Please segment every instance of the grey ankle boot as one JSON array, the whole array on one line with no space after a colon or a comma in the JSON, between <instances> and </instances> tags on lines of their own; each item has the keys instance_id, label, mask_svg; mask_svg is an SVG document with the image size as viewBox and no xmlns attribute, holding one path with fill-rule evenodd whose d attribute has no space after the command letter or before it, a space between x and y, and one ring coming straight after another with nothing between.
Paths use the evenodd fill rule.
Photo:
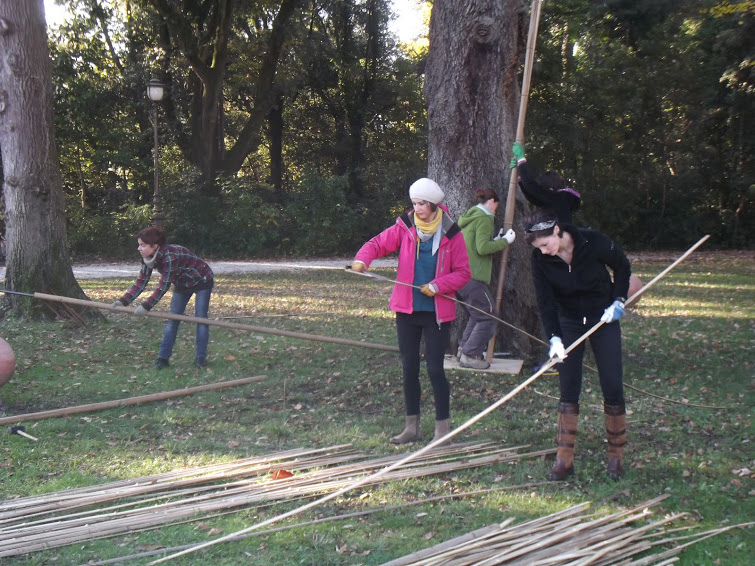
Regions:
<instances>
[{"instance_id":1,"label":"grey ankle boot","mask_svg":"<svg viewBox=\"0 0 755 566\"><path fill-rule=\"evenodd\" d=\"M420 437L420 426L419 415L410 415L405 417L405 428L402 433L390 439L390 442L394 444L404 444L418 440Z\"/></svg>"},{"instance_id":2,"label":"grey ankle boot","mask_svg":"<svg viewBox=\"0 0 755 566\"><path fill-rule=\"evenodd\" d=\"M447 435L450 431L450 422L448 418L444 420L435 420L435 431L433 441L435 441ZM445 442L438 445L443 446L447 445L452 441L448 440Z\"/></svg>"}]
</instances>

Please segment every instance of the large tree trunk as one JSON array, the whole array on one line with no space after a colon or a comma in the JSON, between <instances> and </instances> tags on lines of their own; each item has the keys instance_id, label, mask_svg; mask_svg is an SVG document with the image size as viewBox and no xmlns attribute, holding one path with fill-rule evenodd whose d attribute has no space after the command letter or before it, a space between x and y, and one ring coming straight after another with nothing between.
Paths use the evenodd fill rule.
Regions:
<instances>
[{"instance_id":1,"label":"large tree trunk","mask_svg":"<svg viewBox=\"0 0 755 566\"><path fill-rule=\"evenodd\" d=\"M43 0L15 0L0 2L0 152L2 156L7 256L5 287L16 291L50 293L82 298L86 296L74 278L68 254L63 205L62 186L54 130L52 88L52 66L48 49ZM50 316L53 312L44 303L11 294L10 302L15 315L32 317Z\"/></svg>"},{"instance_id":2,"label":"large tree trunk","mask_svg":"<svg viewBox=\"0 0 755 566\"><path fill-rule=\"evenodd\" d=\"M502 226L511 173L509 168L510 148L515 140L520 92L518 73L524 50L527 18L520 10L522 0L435 0L431 14L425 92L428 108L428 176L440 184L446 194L446 202L454 219L475 203L474 192L476 188L491 188L499 194L501 201L497 216L497 225ZM501 311L501 319L535 336L541 336L540 323L530 272L531 247L524 243L519 223L527 208L525 200L518 194L514 224L518 236L510 252ZM499 325L497 350L505 350L525 359L535 356L544 347L518 331ZM491 288L495 294L500 257L498 253Z\"/></svg>"}]
</instances>

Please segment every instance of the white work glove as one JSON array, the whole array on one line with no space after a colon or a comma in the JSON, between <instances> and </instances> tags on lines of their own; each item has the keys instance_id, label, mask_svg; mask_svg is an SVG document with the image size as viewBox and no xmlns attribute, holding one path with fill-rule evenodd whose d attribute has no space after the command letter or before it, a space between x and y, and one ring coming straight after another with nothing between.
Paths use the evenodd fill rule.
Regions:
<instances>
[{"instance_id":1,"label":"white work glove","mask_svg":"<svg viewBox=\"0 0 755 566\"><path fill-rule=\"evenodd\" d=\"M112 303L111 307L125 307L124 303L122 301L118 300L117 300Z\"/></svg>"},{"instance_id":2,"label":"white work glove","mask_svg":"<svg viewBox=\"0 0 755 566\"><path fill-rule=\"evenodd\" d=\"M502 227L498 234L494 237L494 241L502 239L506 239L508 244L512 244L515 240L516 236L515 232L511 229L504 233L504 229Z\"/></svg>"},{"instance_id":3,"label":"white work glove","mask_svg":"<svg viewBox=\"0 0 755 566\"><path fill-rule=\"evenodd\" d=\"M601 321L605 323L610 323L619 319L623 316L624 312L624 303L618 299L617 299L606 309L601 317Z\"/></svg>"},{"instance_id":4,"label":"white work glove","mask_svg":"<svg viewBox=\"0 0 755 566\"><path fill-rule=\"evenodd\" d=\"M144 316L146 315L148 311L144 306L140 304L135 308L134 313L136 315L140 316Z\"/></svg>"},{"instance_id":5,"label":"white work glove","mask_svg":"<svg viewBox=\"0 0 755 566\"><path fill-rule=\"evenodd\" d=\"M565 350L563 343L560 337L556 336L552 336L550 340L549 358L552 359L556 358L559 363L563 361L566 357Z\"/></svg>"}]
</instances>

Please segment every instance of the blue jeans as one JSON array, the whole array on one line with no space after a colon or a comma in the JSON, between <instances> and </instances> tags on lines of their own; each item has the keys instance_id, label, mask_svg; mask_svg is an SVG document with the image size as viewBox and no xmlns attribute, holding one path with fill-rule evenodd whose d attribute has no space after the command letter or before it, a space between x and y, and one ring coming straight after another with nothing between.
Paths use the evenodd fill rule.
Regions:
<instances>
[{"instance_id":1,"label":"blue jeans","mask_svg":"<svg viewBox=\"0 0 755 566\"><path fill-rule=\"evenodd\" d=\"M209 306L212 289L206 289L195 292L179 292L174 289L170 306L170 314L183 314L193 293L195 297L195 316L199 318L208 318ZM171 357L180 322L176 320L167 320L165 326L163 336L159 349L158 357L167 360ZM209 338L209 325L197 324L196 339L196 357L206 357Z\"/></svg>"}]
</instances>

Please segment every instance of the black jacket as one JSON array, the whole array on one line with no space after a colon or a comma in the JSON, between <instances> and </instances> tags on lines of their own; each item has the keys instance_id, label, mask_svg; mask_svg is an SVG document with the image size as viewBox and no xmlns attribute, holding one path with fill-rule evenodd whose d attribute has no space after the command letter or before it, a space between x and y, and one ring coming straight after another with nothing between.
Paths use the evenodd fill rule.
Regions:
<instances>
[{"instance_id":1,"label":"black jacket","mask_svg":"<svg viewBox=\"0 0 755 566\"><path fill-rule=\"evenodd\" d=\"M533 178L526 161L522 161L518 164L519 186L527 199L533 206L554 210L561 224L573 224L572 215L580 208L581 198L577 192L569 188L557 190L542 186Z\"/></svg>"},{"instance_id":2,"label":"black jacket","mask_svg":"<svg viewBox=\"0 0 755 566\"><path fill-rule=\"evenodd\" d=\"M534 249L532 255L532 272L544 328L548 337L561 336L559 315L575 318L585 318L596 322L605 309L617 298L626 298L629 286L631 267L626 255L614 241L603 233L589 229L583 229L563 224L562 229L572 235L575 245L570 265L557 256L543 255L539 249ZM613 278L606 268L613 270Z\"/></svg>"}]
</instances>

